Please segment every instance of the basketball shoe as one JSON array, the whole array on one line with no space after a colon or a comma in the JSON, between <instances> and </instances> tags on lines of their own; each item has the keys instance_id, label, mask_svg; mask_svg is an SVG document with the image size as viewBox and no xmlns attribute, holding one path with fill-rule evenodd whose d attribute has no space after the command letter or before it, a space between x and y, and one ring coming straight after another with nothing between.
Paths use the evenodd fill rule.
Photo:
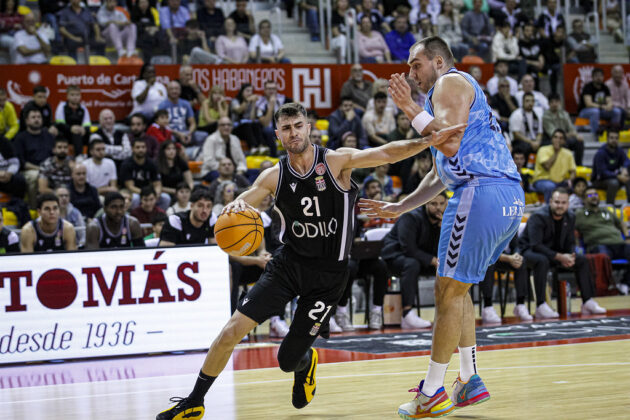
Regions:
<instances>
[{"instance_id":1,"label":"basketball shoe","mask_svg":"<svg viewBox=\"0 0 630 420\"><path fill-rule=\"evenodd\" d=\"M171 397L170 401L178 404L168 409L163 411L156 416L156 420L198 420L202 418L205 411L203 402L192 401L188 397L184 398L178 397Z\"/></svg>"},{"instance_id":2,"label":"basketball shoe","mask_svg":"<svg viewBox=\"0 0 630 420\"><path fill-rule=\"evenodd\" d=\"M445 416L452 412L455 408L451 400L443 387L438 389L433 396L427 396L421 392L424 380L422 380L417 388L410 389L409 392L417 392L416 396L411 402L400 405L398 412L399 417L406 420L424 418L435 418Z\"/></svg>"},{"instance_id":3,"label":"basketball shoe","mask_svg":"<svg viewBox=\"0 0 630 420\"><path fill-rule=\"evenodd\" d=\"M458 377L454 383L453 395L455 396L455 407L460 408L480 403L490 399L490 395L480 377L476 373L465 383Z\"/></svg>"},{"instance_id":4,"label":"basketball shoe","mask_svg":"<svg viewBox=\"0 0 630 420\"><path fill-rule=\"evenodd\" d=\"M294 374L294 381L292 395L292 403L294 407L299 409L304 407L309 404L314 397L316 389L316 384L315 375L318 362L318 352L313 348L311 348L311 361L308 367L302 371L296 371Z\"/></svg>"}]
</instances>

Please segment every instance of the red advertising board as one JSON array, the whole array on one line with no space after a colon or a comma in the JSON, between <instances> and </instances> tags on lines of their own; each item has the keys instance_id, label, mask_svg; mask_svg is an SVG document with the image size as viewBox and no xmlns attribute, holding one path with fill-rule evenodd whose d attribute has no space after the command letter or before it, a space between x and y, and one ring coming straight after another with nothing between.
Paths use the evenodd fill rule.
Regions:
<instances>
[{"instance_id":1,"label":"red advertising board","mask_svg":"<svg viewBox=\"0 0 630 420\"><path fill-rule=\"evenodd\" d=\"M616 64L582 63L577 64L564 64L564 93L566 110L570 113L574 114L578 112L578 107L580 98L580 94L584 86L591 81L591 72L595 67L603 69L604 73L604 80L610 79L611 75L611 69ZM622 64L626 78L630 84L630 64Z\"/></svg>"},{"instance_id":2,"label":"red advertising board","mask_svg":"<svg viewBox=\"0 0 630 420\"><path fill-rule=\"evenodd\" d=\"M127 116L132 110L131 88L140 71L140 66L90 66L86 65L66 66L38 65L2 65L0 69L0 86L7 89L9 100L20 108L31 98L34 85L45 85L49 90L49 102L54 109L58 103L66 98L66 90L69 85L78 85L81 89L83 102L89 110L91 119L95 122L101 109L111 108L119 120ZM243 83L249 83L253 85L255 92L261 94L265 80L273 80L277 82L280 93L302 103L307 108L316 110L318 114L326 116L337 108L342 85L350 77L350 65L293 65L289 64L259 65L247 64L239 65L194 66L193 78L206 94L213 85L222 85L229 97L234 97ZM365 78L372 81L378 78L389 78L392 73L408 72L408 66L403 64L364 64ZM158 81L165 83L178 77L178 65L155 66ZM493 75L493 64L485 64L481 66L484 83ZM461 70L467 70L469 65L457 65Z\"/></svg>"}]
</instances>

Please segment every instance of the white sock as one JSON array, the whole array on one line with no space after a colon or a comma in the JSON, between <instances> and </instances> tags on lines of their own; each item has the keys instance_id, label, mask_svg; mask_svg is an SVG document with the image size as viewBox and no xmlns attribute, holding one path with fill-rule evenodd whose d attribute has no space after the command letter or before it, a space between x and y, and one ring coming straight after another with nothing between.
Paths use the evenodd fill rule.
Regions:
<instances>
[{"instance_id":1,"label":"white sock","mask_svg":"<svg viewBox=\"0 0 630 420\"><path fill-rule=\"evenodd\" d=\"M270 318L270 323L274 323L279 321L280 320L280 316L273 316L271 317Z\"/></svg>"},{"instance_id":2,"label":"white sock","mask_svg":"<svg viewBox=\"0 0 630 420\"><path fill-rule=\"evenodd\" d=\"M459 375L462 382L468 382L471 376L477 373L476 362L476 345L468 347L459 347L460 361L460 371Z\"/></svg>"},{"instance_id":3,"label":"white sock","mask_svg":"<svg viewBox=\"0 0 630 420\"><path fill-rule=\"evenodd\" d=\"M373 305L371 309L372 312L376 312L381 313L382 311L382 306Z\"/></svg>"},{"instance_id":4,"label":"white sock","mask_svg":"<svg viewBox=\"0 0 630 420\"><path fill-rule=\"evenodd\" d=\"M434 395L439 388L443 386L446 373L448 367L448 363L444 364L438 363L431 360L428 369L426 377L421 391L425 395L430 397Z\"/></svg>"},{"instance_id":5,"label":"white sock","mask_svg":"<svg viewBox=\"0 0 630 420\"><path fill-rule=\"evenodd\" d=\"M342 306L338 305L337 308L336 312L339 313L347 313L348 311L348 310L347 306Z\"/></svg>"}]
</instances>

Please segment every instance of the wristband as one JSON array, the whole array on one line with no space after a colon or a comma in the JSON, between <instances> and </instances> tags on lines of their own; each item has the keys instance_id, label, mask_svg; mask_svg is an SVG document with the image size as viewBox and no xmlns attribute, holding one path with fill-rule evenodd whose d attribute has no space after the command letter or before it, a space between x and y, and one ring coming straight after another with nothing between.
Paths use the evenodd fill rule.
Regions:
<instances>
[{"instance_id":1,"label":"wristband","mask_svg":"<svg viewBox=\"0 0 630 420\"><path fill-rule=\"evenodd\" d=\"M424 110L420 113L413 119L412 124L413 128L421 135L424 130L435 118L429 114L426 110Z\"/></svg>"}]
</instances>

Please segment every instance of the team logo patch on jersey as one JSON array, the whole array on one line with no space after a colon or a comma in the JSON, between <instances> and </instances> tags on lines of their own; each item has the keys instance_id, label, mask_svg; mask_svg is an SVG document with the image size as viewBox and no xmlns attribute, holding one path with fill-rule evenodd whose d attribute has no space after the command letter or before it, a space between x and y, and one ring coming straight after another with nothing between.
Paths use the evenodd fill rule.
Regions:
<instances>
[{"instance_id":1,"label":"team logo patch on jersey","mask_svg":"<svg viewBox=\"0 0 630 420\"><path fill-rule=\"evenodd\" d=\"M297 183L294 182L290 184L290 187L293 192L295 192L296 191Z\"/></svg>"},{"instance_id":2,"label":"team logo patch on jersey","mask_svg":"<svg viewBox=\"0 0 630 420\"><path fill-rule=\"evenodd\" d=\"M321 325L322 324L318 322L314 324L309 333L312 336L316 336L318 333L320 329Z\"/></svg>"},{"instance_id":3,"label":"team logo patch on jersey","mask_svg":"<svg viewBox=\"0 0 630 420\"><path fill-rule=\"evenodd\" d=\"M326 190L326 183L323 177L324 176L319 176L315 178L315 180L317 188L318 191L322 191Z\"/></svg>"},{"instance_id":4,"label":"team logo patch on jersey","mask_svg":"<svg viewBox=\"0 0 630 420\"><path fill-rule=\"evenodd\" d=\"M317 175L322 175L325 173L326 169L324 164L322 163L316 164L315 171Z\"/></svg>"}]
</instances>

